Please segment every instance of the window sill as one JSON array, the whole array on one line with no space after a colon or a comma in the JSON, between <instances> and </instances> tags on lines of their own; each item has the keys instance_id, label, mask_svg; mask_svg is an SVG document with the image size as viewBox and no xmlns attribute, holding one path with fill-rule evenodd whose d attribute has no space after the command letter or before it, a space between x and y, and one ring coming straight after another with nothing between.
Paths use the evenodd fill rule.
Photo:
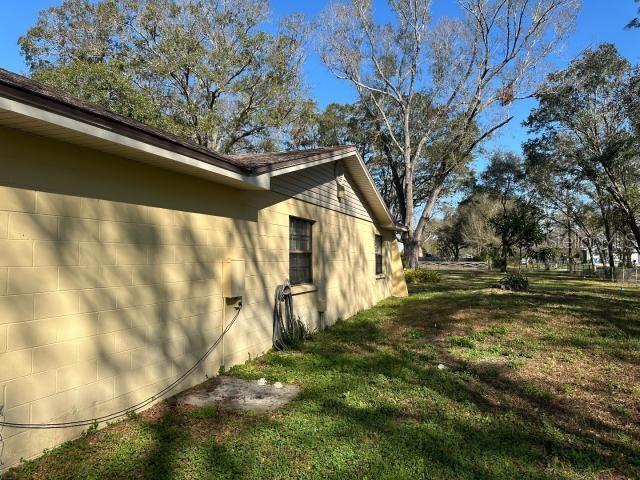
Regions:
<instances>
[{"instance_id":1,"label":"window sill","mask_svg":"<svg viewBox=\"0 0 640 480\"><path fill-rule=\"evenodd\" d=\"M376 277L376 281L377 280L385 279L386 278L386 274L382 273L383 274L376 274L375 279Z\"/></svg>"},{"instance_id":2,"label":"window sill","mask_svg":"<svg viewBox=\"0 0 640 480\"><path fill-rule=\"evenodd\" d=\"M317 286L313 284L299 284L297 285L292 285L291 288L292 295L297 295L314 292L317 291Z\"/></svg>"}]
</instances>

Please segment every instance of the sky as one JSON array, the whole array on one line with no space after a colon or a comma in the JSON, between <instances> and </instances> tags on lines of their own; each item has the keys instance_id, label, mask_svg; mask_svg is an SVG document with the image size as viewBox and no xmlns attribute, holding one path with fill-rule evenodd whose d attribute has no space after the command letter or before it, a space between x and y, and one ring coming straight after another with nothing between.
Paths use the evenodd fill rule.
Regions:
<instances>
[{"instance_id":1,"label":"sky","mask_svg":"<svg viewBox=\"0 0 640 480\"><path fill-rule=\"evenodd\" d=\"M587 48L606 42L614 43L622 54L634 64L640 63L640 30L625 30L624 27L635 14L637 4L630 0L583 0L584 4L575 29L562 53L551 60L560 69ZM62 0L0 0L0 67L23 74L28 72L16 42L36 20L40 10L60 4ZM335 79L309 46L305 66L305 75L308 93L321 108L332 102L345 103L356 100L356 92L347 82ZM507 149L520 152L520 146L527 136L526 129L520 125L536 102L531 100L519 102L511 109L515 118L488 145L489 149ZM295 12L301 12L310 19L314 18L328 2L319 0L271 0L271 6L274 22L279 18ZM454 16L458 13L454 0L433 0L433 17ZM390 19L389 11L385 0L374 0L376 19L383 21ZM481 157L476 162L476 168L482 168L487 160Z\"/></svg>"}]
</instances>

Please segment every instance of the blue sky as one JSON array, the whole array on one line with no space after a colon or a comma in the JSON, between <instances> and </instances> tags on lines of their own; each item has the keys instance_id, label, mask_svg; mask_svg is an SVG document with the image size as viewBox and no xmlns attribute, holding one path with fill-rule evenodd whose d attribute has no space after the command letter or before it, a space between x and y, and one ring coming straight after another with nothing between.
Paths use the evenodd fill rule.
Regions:
<instances>
[{"instance_id":1,"label":"blue sky","mask_svg":"<svg viewBox=\"0 0 640 480\"><path fill-rule=\"evenodd\" d=\"M634 16L636 5L632 0L584 0L584 6L579 18L575 31L567 43L567 49L553 61L560 68L586 48L605 42L614 43L623 55L634 63L640 63L640 30L630 31L624 29L624 25ZM26 73L26 67L16 44L17 40L35 21L40 10L61 3L54 0L1 0L0 5L0 67L19 73ZM332 102L349 102L355 100L355 93L348 83L334 78L310 48L305 66L305 74L309 93L321 107ZM519 150L522 142L526 137L526 130L520 125L534 103L530 101L521 103L513 107L514 120L491 141L489 147ZM304 13L307 17L312 18L322 10L327 2L316 0L271 0L274 19L296 11ZM433 0L433 11L435 18L442 15L455 16L457 11L454 0ZM384 20L389 15L385 0L374 0L378 18ZM477 164L480 168L484 163L484 159L479 159Z\"/></svg>"}]
</instances>

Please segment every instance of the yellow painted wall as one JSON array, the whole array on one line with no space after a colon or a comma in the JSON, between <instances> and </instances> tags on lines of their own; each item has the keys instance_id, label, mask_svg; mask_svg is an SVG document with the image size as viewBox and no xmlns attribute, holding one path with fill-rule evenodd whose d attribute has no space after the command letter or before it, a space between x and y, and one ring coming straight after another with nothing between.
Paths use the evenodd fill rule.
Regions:
<instances>
[{"instance_id":1,"label":"yellow painted wall","mask_svg":"<svg viewBox=\"0 0 640 480\"><path fill-rule=\"evenodd\" d=\"M288 227L290 214L313 220L314 290L294 296L295 311L313 329L325 327L392 294L407 295L397 248L391 232L384 232L384 278L374 275L374 224L271 192L242 191L10 129L0 128L0 380L5 421L26 423L57 422L90 418L125 408L157 392L191 366L220 334L223 327L222 262L226 259L245 259L245 290L242 312L220 348L179 389L183 389L217 373L221 365L231 366L270 349L274 290L288 275ZM23 431L6 427L0 432L5 442L2 459L7 467L81 434L81 428ZM322 317L318 311L318 299L326 299L327 311Z\"/></svg>"}]
</instances>

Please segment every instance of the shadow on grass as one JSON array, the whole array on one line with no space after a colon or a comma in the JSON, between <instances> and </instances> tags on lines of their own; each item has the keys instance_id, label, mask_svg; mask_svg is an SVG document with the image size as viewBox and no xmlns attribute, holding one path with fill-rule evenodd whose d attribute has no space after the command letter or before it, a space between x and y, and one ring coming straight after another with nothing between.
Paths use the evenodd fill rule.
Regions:
<instances>
[{"instance_id":1,"label":"shadow on grass","mask_svg":"<svg viewBox=\"0 0 640 480\"><path fill-rule=\"evenodd\" d=\"M449 370L441 371L431 365L421 365L400 349L398 344L391 344L399 353L391 354L386 350L363 362L362 357L338 355L325 345L308 349L306 353L328 357L320 365L339 365L339 371L349 371L356 379L381 376L402 384L413 393L412 406L405 408L396 405L370 406L365 402L357 409L345 394L353 390L353 383L335 383L336 390L327 397L327 385L305 393L312 399L325 398L323 414L343 416L349 425L355 421L364 429L370 430L394 445L400 458L421 458L439 466L431 472L433 477L453 475L457 478L511 478L516 474L531 478L563 478L562 470L569 479L575 474L586 475L610 470L634 477L640 470L639 436L599 420L596 412L582 411L567 405L537 384L513 380L505 364L485 365L478 367L463 363L443 350L438 352L438 360L454 367ZM399 320L414 329L423 326L424 319L416 309L416 303L428 305L424 314L437 309L440 318L437 333L448 330L451 316L467 307L468 299L464 295L453 302L443 302L439 309L432 299L412 301L401 305L397 314ZM423 330L425 342L436 340L432 335L433 329L427 327ZM348 337L359 337L351 324ZM628 422L637 421L637 416L629 415ZM363 333L370 335L368 324Z\"/></svg>"}]
</instances>

